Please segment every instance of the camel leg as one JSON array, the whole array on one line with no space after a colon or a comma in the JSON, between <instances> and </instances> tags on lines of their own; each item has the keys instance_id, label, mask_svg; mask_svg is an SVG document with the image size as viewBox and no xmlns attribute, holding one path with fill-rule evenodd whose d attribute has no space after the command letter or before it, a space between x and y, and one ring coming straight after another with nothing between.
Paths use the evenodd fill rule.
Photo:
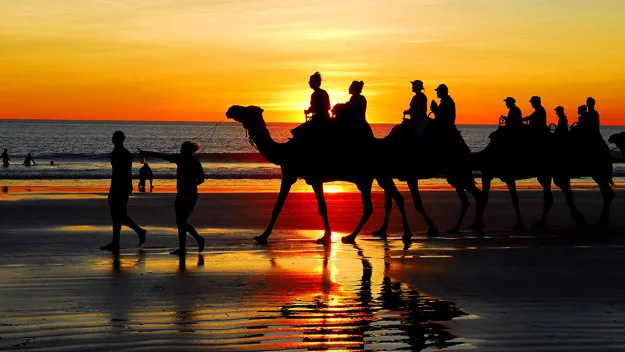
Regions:
<instances>
[{"instance_id":1,"label":"camel leg","mask_svg":"<svg viewBox=\"0 0 625 352\"><path fill-rule=\"evenodd\" d=\"M551 177L539 177L538 180L543 188L543 213L541 219L537 222L533 224L534 227L545 228L547 227L547 217L550 210L554 202L553 197L551 190Z\"/></svg>"},{"instance_id":2,"label":"camel leg","mask_svg":"<svg viewBox=\"0 0 625 352\"><path fill-rule=\"evenodd\" d=\"M608 222L611 205L613 199L615 194L610 185L608 180L602 179L596 178L598 177L593 177L593 178L600 188L603 200L602 212L600 218L597 222L597 224L604 224Z\"/></svg>"},{"instance_id":3,"label":"camel leg","mask_svg":"<svg viewBox=\"0 0 625 352\"><path fill-rule=\"evenodd\" d=\"M283 177L281 182L280 191L276 202L273 209L272 216L270 222L268 226L262 235L254 237L255 241L260 244L266 244L268 238L271 234L274 226L285 202L288 195L292 186L296 182L296 178L290 177Z\"/></svg>"},{"instance_id":4,"label":"camel leg","mask_svg":"<svg viewBox=\"0 0 625 352\"><path fill-rule=\"evenodd\" d=\"M385 210L383 223L381 227L377 230L372 233L373 236L383 237L387 237L387 232L391 209L392 209L392 197L389 190L384 189L384 194L385 198L384 209ZM403 199L402 202L403 204Z\"/></svg>"},{"instance_id":5,"label":"camel leg","mask_svg":"<svg viewBox=\"0 0 625 352\"><path fill-rule=\"evenodd\" d=\"M523 219L520 211L519 200L517 191L516 187L516 183L514 179L508 180L506 182L511 198L512 203L515 210L516 216L516 224L512 227L515 229L520 230L524 229Z\"/></svg>"},{"instance_id":6,"label":"camel leg","mask_svg":"<svg viewBox=\"0 0 625 352\"><path fill-rule=\"evenodd\" d=\"M387 180L378 180L378 184L384 189L385 193L385 221L383 226L384 228L384 236L386 236L386 227L388 224L388 219L389 215L392 205L393 198L400 212L402 219L402 224L404 233L402 237L404 240L412 238L412 233L408 222L404 203L404 199L391 178Z\"/></svg>"},{"instance_id":7,"label":"camel leg","mask_svg":"<svg viewBox=\"0 0 625 352\"><path fill-rule=\"evenodd\" d=\"M317 244L330 244L332 234L329 222L327 211L327 206L324 194L323 183L319 183L312 185L316 198L318 205L318 211L322 218L324 223L324 233L323 237L317 240Z\"/></svg>"},{"instance_id":8,"label":"camel leg","mask_svg":"<svg viewBox=\"0 0 625 352\"><path fill-rule=\"evenodd\" d=\"M492 177L482 174L482 191L480 192L478 188L474 185L466 189L476 198L476 216L475 220L473 224L469 225L468 229L477 231L481 233L483 230L484 225L483 222L483 215L486 209L488 202L492 179ZM480 200L478 202L478 196Z\"/></svg>"},{"instance_id":9,"label":"camel leg","mask_svg":"<svg viewBox=\"0 0 625 352\"><path fill-rule=\"evenodd\" d=\"M456 192L461 202L461 209L459 217L454 227L447 230L447 234L459 234L460 229L463 220L465 216L470 205L470 203L463 188L455 188Z\"/></svg>"},{"instance_id":10,"label":"camel leg","mask_svg":"<svg viewBox=\"0 0 625 352\"><path fill-rule=\"evenodd\" d=\"M354 231L348 236L343 237L342 240L343 243L350 243L355 244L355 239L362 229L367 220L368 220L373 212L373 207L371 197L371 193L372 181L357 185L361 193L362 202L363 206L363 211L360 222Z\"/></svg>"},{"instance_id":11,"label":"camel leg","mask_svg":"<svg viewBox=\"0 0 625 352\"><path fill-rule=\"evenodd\" d=\"M479 188L473 182L465 189L474 197L476 204L476 212L475 216L473 229L477 231L481 234L484 229L483 216L485 203L485 199L484 192L479 190Z\"/></svg>"},{"instance_id":12,"label":"camel leg","mask_svg":"<svg viewBox=\"0 0 625 352\"><path fill-rule=\"evenodd\" d=\"M429 217L426 212L421 199L418 186L418 181L408 181L408 185L412 196L415 209L423 216L425 220L428 227L428 233L427 231L428 236L437 236L439 232L437 228L433 222Z\"/></svg>"},{"instance_id":13,"label":"camel leg","mask_svg":"<svg viewBox=\"0 0 625 352\"><path fill-rule=\"evenodd\" d=\"M586 225L586 221L584 217L581 213L577 208L574 199L570 184L570 178L554 178L555 185L561 189L565 196L566 204L570 207L571 211L571 215L574 221L578 225Z\"/></svg>"}]
</instances>

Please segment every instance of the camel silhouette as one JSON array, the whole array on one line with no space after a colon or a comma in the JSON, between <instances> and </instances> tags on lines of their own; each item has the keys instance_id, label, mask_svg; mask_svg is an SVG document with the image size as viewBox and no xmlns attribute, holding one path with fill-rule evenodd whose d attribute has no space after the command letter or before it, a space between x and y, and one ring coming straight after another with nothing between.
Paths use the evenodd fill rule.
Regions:
<instances>
[{"instance_id":1,"label":"camel silhouette","mask_svg":"<svg viewBox=\"0 0 625 352\"><path fill-rule=\"evenodd\" d=\"M324 222L324 235L316 241L321 244L330 244L332 235L327 213L327 207L323 190L323 183L335 181L343 181L355 183L360 192L363 205L363 212L359 223L354 231L340 240L345 243L354 243L358 234L373 212L373 207L371 199L371 189L373 181L377 179L378 183L395 201L401 213L404 227L404 239L408 240L412 237L406 217L403 198L390 178L386 175L388 171L383 163L377 161L385 154L368 153L380 146L378 142L376 147L368 148L361 146L352 147L343 152L339 152L323 149L316 150L305 143L293 140L283 143L279 143L273 140L267 128L262 114L264 110L256 106L246 106L233 105L226 112L227 117L241 123L249 134L250 142L255 146L266 160L281 167L282 175L281 185L277 201L274 206L271 219L266 229L261 235L254 237L255 241L261 244L266 243L271 233L292 185L296 182L298 178L302 178L313 187L318 205L318 210Z\"/></svg>"},{"instance_id":2,"label":"camel silhouette","mask_svg":"<svg viewBox=\"0 0 625 352\"><path fill-rule=\"evenodd\" d=\"M415 209L422 215L428 227L427 234L431 236L437 236L439 231L433 220L428 215L421 199L418 183L420 179L437 178L444 177L448 183L456 190L461 202L460 214L454 226L446 231L450 234L458 234L465 216L471 203L464 192L467 191L473 196L476 202L476 212L474 222L469 228L476 230L481 234L484 227L482 216L484 211L485 201L483 194L477 187L472 172L471 164L472 156L469 148L459 132L455 131L447 132L445 138L440 138L440 134L433 133L426 135L420 148L413 145L414 140L411 136L393 137L401 133L402 125L397 125L385 139L397 139L405 141L406 146L401 150L410 150L411 162L407 164L398 160L394 163L403 169L398 178L402 181L406 181L411 193ZM373 236L386 237L392 202L391 194L385 192L385 214L383 223L379 229L373 232ZM420 157L423 153L423 146L428 146L427 158Z\"/></svg>"},{"instance_id":3,"label":"camel silhouette","mask_svg":"<svg viewBox=\"0 0 625 352\"><path fill-rule=\"evenodd\" d=\"M586 220L576 206L571 188L571 179L590 176L599 185L603 200L602 213L597 223L607 223L609 216L609 212L614 193L610 186L612 182L612 164L610 159L609 150L600 136L586 139L584 144L575 134L563 137L550 133L546 133L537 139L543 138L542 142L537 142L535 146L523 149L517 149L516 153L509 148L492 140L488 146L482 151L473 154L474 158L473 169L482 172L482 189L485 195L487 204L492 179L497 178L506 183L510 193L513 206L516 213L516 222L513 228L520 230L525 228L520 209L519 200L516 188L516 181L524 179L537 178L543 190L543 210L541 218L535 223L533 227L546 228L548 214L554 202L551 190L552 181L563 192L567 204L570 208L572 218L577 225L586 225Z\"/></svg>"}]
</instances>

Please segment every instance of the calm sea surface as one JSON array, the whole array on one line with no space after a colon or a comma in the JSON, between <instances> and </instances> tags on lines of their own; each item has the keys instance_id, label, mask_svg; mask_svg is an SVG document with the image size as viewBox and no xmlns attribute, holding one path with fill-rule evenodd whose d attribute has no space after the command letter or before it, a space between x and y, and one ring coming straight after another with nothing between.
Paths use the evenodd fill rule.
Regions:
<instances>
[{"instance_id":1,"label":"calm sea surface","mask_svg":"<svg viewBox=\"0 0 625 352\"><path fill-rule=\"evenodd\" d=\"M8 148L12 165L8 168L0 168L0 177L4 185L20 185L55 183L71 180L75 183L81 180L103 183L110 177L110 166L107 154L112 150L111 137L114 130L123 130L127 137L125 145L131 152L136 153L138 148L173 153L177 152L181 143L187 140L198 142L202 147L200 158L209 180L231 181L244 186L268 184L275 184L281 175L278 167L265 161L247 141L244 129L237 123L226 122L216 123L162 123L138 122L15 121L4 120L0 122L0 148ZM458 126L472 151L479 151L488 144L488 135L497 127L489 126L464 125ZM160 184L170 184L175 177L175 165L157 160L149 160L156 179L163 180ZM290 130L298 124L282 123L269 123L268 128L276 141L285 141L291 136ZM389 132L393 125L372 125L376 137L383 137ZM615 168L616 181L625 182L625 167L617 164ZM610 134L623 131L625 127L602 127L602 133L606 139ZM38 166L26 167L22 165L27 152L31 152ZM134 173L138 173L140 163L136 157ZM443 180L431 180L435 183L443 183ZM54 166L49 165L51 160L55 162Z\"/></svg>"}]
</instances>

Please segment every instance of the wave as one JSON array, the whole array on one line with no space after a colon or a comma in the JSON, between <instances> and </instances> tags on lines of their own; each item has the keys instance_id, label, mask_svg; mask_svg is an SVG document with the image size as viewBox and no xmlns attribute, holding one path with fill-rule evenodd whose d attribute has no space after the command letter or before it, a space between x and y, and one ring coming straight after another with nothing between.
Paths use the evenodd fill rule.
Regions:
<instances>
[{"instance_id":1,"label":"wave","mask_svg":"<svg viewBox=\"0 0 625 352\"><path fill-rule=\"evenodd\" d=\"M199 153L195 155L202 161L207 162L244 163L267 163L266 159L259 153ZM74 162L73 161L109 161L109 153L52 153L50 154L41 154L35 155L35 160L57 160ZM139 159L138 153L133 153L133 157L137 160Z\"/></svg>"}]
</instances>

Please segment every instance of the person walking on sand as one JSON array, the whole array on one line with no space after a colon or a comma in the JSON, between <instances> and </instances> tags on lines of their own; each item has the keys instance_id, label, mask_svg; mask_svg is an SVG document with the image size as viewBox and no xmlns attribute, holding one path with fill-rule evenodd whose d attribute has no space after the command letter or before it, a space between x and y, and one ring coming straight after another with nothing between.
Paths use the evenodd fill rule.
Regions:
<instances>
[{"instance_id":1,"label":"person walking on sand","mask_svg":"<svg viewBox=\"0 0 625 352\"><path fill-rule=\"evenodd\" d=\"M32 157L31 153L28 153L24 161L24 166L35 166L37 165L33 158Z\"/></svg>"},{"instance_id":2,"label":"person walking on sand","mask_svg":"<svg viewBox=\"0 0 625 352\"><path fill-rule=\"evenodd\" d=\"M112 242L100 248L104 250L119 251L120 247L120 236L122 224L130 228L136 232L139 238L139 247L145 242L146 238L147 230L140 227L127 215L127 205L129 197L133 190L132 179L132 155L124 146L125 134L121 131L115 131L112 138L114 148L110 155L110 160L112 168L112 173L108 201L111 213L113 232L113 237Z\"/></svg>"},{"instance_id":3,"label":"person walking on sand","mask_svg":"<svg viewBox=\"0 0 625 352\"><path fill-rule=\"evenodd\" d=\"M2 154L2 159L3 165L4 167L8 167L10 165L9 160L10 162L10 158L8 154L8 150L9 149L5 148Z\"/></svg>"},{"instance_id":4,"label":"person walking on sand","mask_svg":"<svg viewBox=\"0 0 625 352\"><path fill-rule=\"evenodd\" d=\"M166 160L177 165L177 193L174 205L179 238L179 248L170 253L174 255L186 255L186 234L189 233L198 242L198 252L203 252L205 244L205 239L199 235L195 228L187 222L193 210L198 198L198 185L202 184L205 180L205 175L201 164L195 155L199 148L197 144L187 141L182 144L180 150L180 154L168 154L146 151L140 151L140 158L150 156Z\"/></svg>"}]
</instances>

